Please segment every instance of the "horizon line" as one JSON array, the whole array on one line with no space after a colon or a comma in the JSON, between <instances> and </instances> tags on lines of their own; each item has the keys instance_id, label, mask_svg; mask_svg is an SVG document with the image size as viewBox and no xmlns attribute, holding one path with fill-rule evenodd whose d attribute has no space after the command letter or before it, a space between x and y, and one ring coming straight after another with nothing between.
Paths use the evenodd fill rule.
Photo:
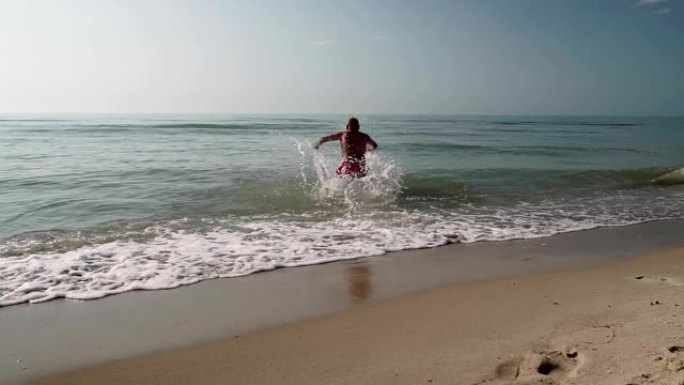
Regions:
<instances>
[{"instance_id":1,"label":"horizon line","mask_svg":"<svg viewBox=\"0 0 684 385\"><path fill-rule=\"evenodd\" d=\"M140 116L147 115L243 115L324 115L332 116L334 115L347 116L379 115L394 116L507 116L530 117L630 117L635 118L639 117L646 118L684 118L684 114L679 115L675 114L591 114L569 113L508 113L465 113L437 112L433 113L425 112L317 112L0 112L0 116L41 115L99 115L103 116L126 115L136 115Z\"/></svg>"}]
</instances>

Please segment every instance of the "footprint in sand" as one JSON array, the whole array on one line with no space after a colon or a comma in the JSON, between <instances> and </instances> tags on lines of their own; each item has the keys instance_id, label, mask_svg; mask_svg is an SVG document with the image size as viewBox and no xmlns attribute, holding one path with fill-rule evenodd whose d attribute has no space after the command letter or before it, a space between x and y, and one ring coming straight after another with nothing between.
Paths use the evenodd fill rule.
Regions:
<instances>
[{"instance_id":1,"label":"footprint in sand","mask_svg":"<svg viewBox=\"0 0 684 385\"><path fill-rule=\"evenodd\" d=\"M640 275L633 278L639 280L643 282L651 283L668 284L674 286L682 286L682 283L678 280L674 278L670 277L658 276L650 276Z\"/></svg>"},{"instance_id":2,"label":"footprint in sand","mask_svg":"<svg viewBox=\"0 0 684 385\"><path fill-rule=\"evenodd\" d=\"M642 373L631 378L625 385L666 384L684 384L684 360L681 359L681 354L684 354L684 346L680 345L669 345L664 350L663 355L656 356L653 361L658 363L657 369L647 373Z\"/></svg>"},{"instance_id":3,"label":"footprint in sand","mask_svg":"<svg viewBox=\"0 0 684 385\"><path fill-rule=\"evenodd\" d=\"M576 375L578 369L583 363L583 356L573 349L565 352L557 351L544 351L532 353L526 353L521 357L507 361L497 366L494 377L481 382L478 384L535 384L539 383L548 384L562 384Z\"/></svg>"},{"instance_id":4,"label":"footprint in sand","mask_svg":"<svg viewBox=\"0 0 684 385\"><path fill-rule=\"evenodd\" d=\"M667 349L666 369L673 372L678 372L684 370L684 360L680 357L684 352L684 346L678 345L669 345Z\"/></svg>"}]
</instances>

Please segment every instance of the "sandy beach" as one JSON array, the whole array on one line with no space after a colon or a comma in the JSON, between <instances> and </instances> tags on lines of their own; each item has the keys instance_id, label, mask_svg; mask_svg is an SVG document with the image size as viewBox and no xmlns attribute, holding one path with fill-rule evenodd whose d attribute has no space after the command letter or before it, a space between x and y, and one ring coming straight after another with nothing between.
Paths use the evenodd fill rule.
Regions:
<instances>
[{"instance_id":1,"label":"sandy beach","mask_svg":"<svg viewBox=\"0 0 684 385\"><path fill-rule=\"evenodd\" d=\"M347 292L353 302L342 311L246 333L120 359L33 380L32 384L322 384L519 384L680 384L684 379L684 319L682 293L684 248L676 247L679 221L585 232L547 239L552 249L554 242L580 242L585 251L592 249L592 237L604 239L593 245L594 251L612 249L617 260L601 260L588 267L569 267L506 277L492 277L473 282L457 282L414 293L362 302L378 286L362 263L347 263ZM619 244L629 245L628 238L650 250L627 260L628 251L615 252ZM454 253L456 246L434 249ZM533 250L532 241L519 241ZM521 251L509 243L509 252Z\"/></svg>"},{"instance_id":2,"label":"sandy beach","mask_svg":"<svg viewBox=\"0 0 684 385\"><path fill-rule=\"evenodd\" d=\"M259 1L15 0L0 3L0 385L557 385L684 385L684 102L684 0L537 1L531 6L512 1Z\"/></svg>"}]
</instances>

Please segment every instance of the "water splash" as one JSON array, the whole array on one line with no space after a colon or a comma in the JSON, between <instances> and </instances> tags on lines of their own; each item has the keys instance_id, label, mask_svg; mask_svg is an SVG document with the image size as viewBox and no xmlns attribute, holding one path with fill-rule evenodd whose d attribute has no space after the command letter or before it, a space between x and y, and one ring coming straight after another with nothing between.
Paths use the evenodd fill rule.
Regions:
<instances>
[{"instance_id":1,"label":"water splash","mask_svg":"<svg viewBox=\"0 0 684 385\"><path fill-rule=\"evenodd\" d=\"M387 205L395 202L403 190L402 179L403 171L392 158L379 153L371 152L366 155L367 176L357 179L349 177L337 178L348 181L344 193L345 201L352 206L365 205Z\"/></svg>"},{"instance_id":2,"label":"water splash","mask_svg":"<svg viewBox=\"0 0 684 385\"><path fill-rule=\"evenodd\" d=\"M403 171L394 159L379 152L367 152L366 157L366 176L362 178L356 178L337 175L336 171L339 162L339 158L326 157L324 152L314 150L310 141L291 138L301 156L300 171L302 182L317 200L335 200L342 199L351 209L362 209L372 207L389 205L395 202L403 190L402 181ZM310 174L309 169L313 171L313 178Z\"/></svg>"}]
</instances>

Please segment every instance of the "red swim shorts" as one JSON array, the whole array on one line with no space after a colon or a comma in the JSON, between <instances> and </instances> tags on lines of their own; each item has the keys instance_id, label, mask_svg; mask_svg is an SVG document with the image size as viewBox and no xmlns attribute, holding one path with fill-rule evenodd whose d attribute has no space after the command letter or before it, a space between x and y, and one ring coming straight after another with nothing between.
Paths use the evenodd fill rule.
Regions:
<instances>
[{"instance_id":1,"label":"red swim shorts","mask_svg":"<svg viewBox=\"0 0 684 385\"><path fill-rule=\"evenodd\" d=\"M337 168L336 173L341 176L344 175L349 175L353 177L361 177L365 176L366 172L365 167L365 162L354 158L348 158L343 160L339 167Z\"/></svg>"}]
</instances>

